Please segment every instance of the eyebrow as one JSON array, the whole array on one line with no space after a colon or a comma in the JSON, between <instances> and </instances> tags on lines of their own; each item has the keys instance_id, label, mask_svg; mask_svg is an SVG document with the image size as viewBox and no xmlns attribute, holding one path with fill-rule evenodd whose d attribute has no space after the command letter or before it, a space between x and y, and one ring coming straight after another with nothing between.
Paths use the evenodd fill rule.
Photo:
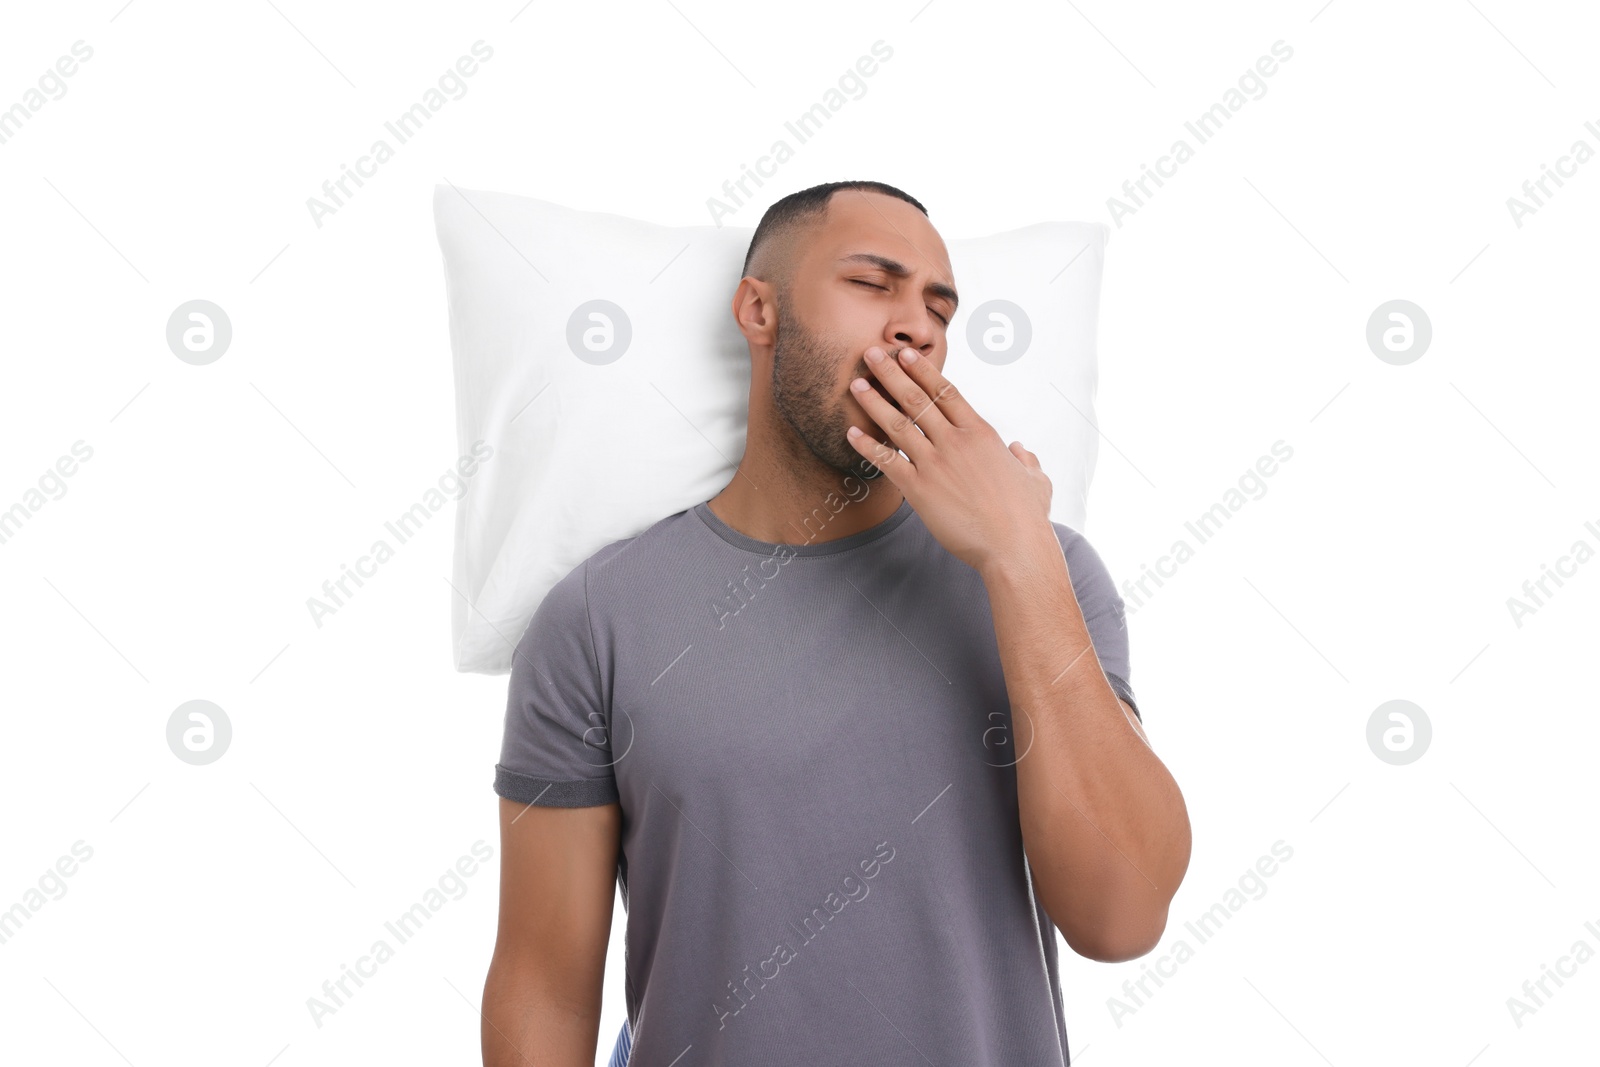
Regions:
<instances>
[{"instance_id":1,"label":"eyebrow","mask_svg":"<svg viewBox=\"0 0 1600 1067\"><path fill-rule=\"evenodd\" d=\"M897 261L881 255L870 253L855 253L840 258L839 263L856 262L864 262L872 264L894 277L901 278L910 276L911 272L909 268ZM925 287L925 292L949 300L953 310L959 306L959 296L954 288L941 282L931 281Z\"/></svg>"}]
</instances>

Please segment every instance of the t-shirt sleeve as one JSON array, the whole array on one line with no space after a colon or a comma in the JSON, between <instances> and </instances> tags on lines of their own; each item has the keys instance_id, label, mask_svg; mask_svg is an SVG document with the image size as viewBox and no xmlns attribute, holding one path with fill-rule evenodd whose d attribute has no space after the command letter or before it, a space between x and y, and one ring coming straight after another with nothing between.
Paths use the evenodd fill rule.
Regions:
<instances>
[{"instance_id":1,"label":"t-shirt sleeve","mask_svg":"<svg viewBox=\"0 0 1600 1067\"><path fill-rule=\"evenodd\" d=\"M603 693L590 623L585 578L587 563L575 568L546 594L519 640L512 659L501 756L495 768L494 791L500 796L522 803L561 807L602 805L618 801L609 734L609 703Z\"/></svg>"},{"instance_id":2,"label":"t-shirt sleeve","mask_svg":"<svg viewBox=\"0 0 1600 1067\"><path fill-rule=\"evenodd\" d=\"M1142 722L1142 714L1132 691L1129 642L1124 603L1104 563L1089 541L1079 532L1059 523L1053 523L1061 541L1074 591L1103 671L1114 693L1129 704Z\"/></svg>"}]
</instances>

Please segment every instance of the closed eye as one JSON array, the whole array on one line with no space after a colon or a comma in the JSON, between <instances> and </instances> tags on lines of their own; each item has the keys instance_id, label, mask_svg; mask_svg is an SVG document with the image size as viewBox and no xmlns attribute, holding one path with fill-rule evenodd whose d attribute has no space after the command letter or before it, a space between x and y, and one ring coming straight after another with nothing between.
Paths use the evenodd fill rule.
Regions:
<instances>
[{"instance_id":1,"label":"closed eye","mask_svg":"<svg viewBox=\"0 0 1600 1067\"><path fill-rule=\"evenodd\" d=\"M860 279L849 279L854 283L866 286L878 290L887 291L887 287L879 285ZM948 326L950 321L947 318L931 307L927 309L936 316L943 325Z\"/></svg>"}]
</instances>

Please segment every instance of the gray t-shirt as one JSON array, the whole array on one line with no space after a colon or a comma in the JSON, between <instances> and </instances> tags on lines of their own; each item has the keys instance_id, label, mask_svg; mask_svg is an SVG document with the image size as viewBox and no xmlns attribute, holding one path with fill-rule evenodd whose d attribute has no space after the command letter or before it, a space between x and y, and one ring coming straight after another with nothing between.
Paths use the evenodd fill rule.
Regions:
<instances>
[{"instance_id":1,"label":"gray t-shirt","mask_svg":"<svg viewBox=\"0 0 1600 1067\"><path fill-rule=\"evenodd\" d=\"M880 524L843 538L817 542L818 530L851 503L839 496L817 511L804 543L775 546L738 533L701 502L596 552L551 588L519 640L511 671L504 739L493 790L517 802L569 807L621 803L623 849L618 871L626 912L626 1006L636 1067L844 1067L851 1064L1040 1067L1069 1063L1054 928L1035 896L1021 840L1011 718L989 601L979 574L940 545L907 501ZM1079 604L1111 689L1133 705L1123 603L1098 554L1080 532L1055 522Z\"/></svg>"}]
</instances>

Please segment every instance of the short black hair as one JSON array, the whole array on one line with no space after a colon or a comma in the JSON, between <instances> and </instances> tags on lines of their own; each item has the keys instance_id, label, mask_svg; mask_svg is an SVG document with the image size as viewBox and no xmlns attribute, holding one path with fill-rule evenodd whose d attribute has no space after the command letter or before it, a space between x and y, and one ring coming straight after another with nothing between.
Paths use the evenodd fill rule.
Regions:
<instances>
[{"instance_id":1,"label":"short black hair","mask_svg":"<svg viewBox=\"0 0 1600 1067\"><path fill-rule=\"evenodd\" d=\"M763 215L753 234L743 267L743 275L747 277L758 249L776 235L788 232L824 213L833 194L842 190L862 190L875 192L900 199L914 206L926 216L928 212L922 203L898 188L876 181L859 180L824 183L785 196L769 207ZM781 288L785 279L778 279Z\"/></svg>"}]
</instances>

